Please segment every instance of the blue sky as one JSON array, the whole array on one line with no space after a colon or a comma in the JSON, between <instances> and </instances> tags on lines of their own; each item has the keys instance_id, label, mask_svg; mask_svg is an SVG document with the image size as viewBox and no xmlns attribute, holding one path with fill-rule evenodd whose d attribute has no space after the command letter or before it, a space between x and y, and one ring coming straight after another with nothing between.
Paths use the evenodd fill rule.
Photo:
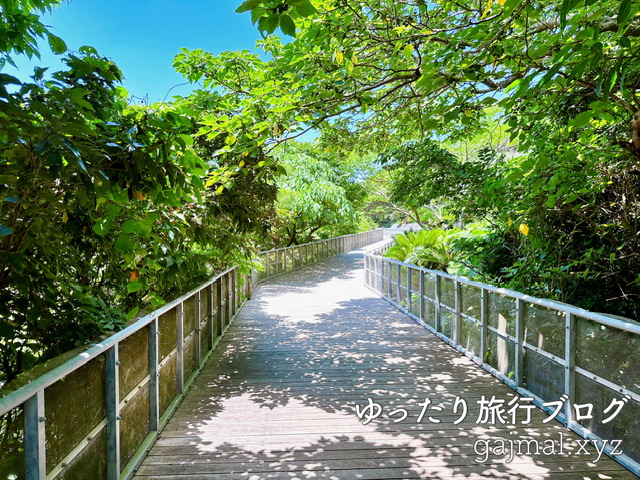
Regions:
<instances>
[{"instance_id":1,"label":"blue sky","mask_svg":"<svg viewBox=\"0 0 640 480\"><path fill-rule=\"evenodd\" d=\"M100 54L113 60L125 74L124 86L130 94L138 98L148 97L150 102L163 100L170 88L185 81L171 66L173 57L183 47L191 49L199 48L216 53L226 50L254 49L255 42L260 36L248 13L238 14L234 11L242 0L71 0L44 17L42 22L50 26L51 32L62 38L73 51L84 45L90 45L96 48ZM51 67L49 71L54 71L60 67L59 59L50 50L46 41L41 41L42 60L19 59L20 77L25 78L32 73L34 65ZM180 94L185 95L191 91L190 85L172 89L170 95Z\"/></svg>"}]
</instances>

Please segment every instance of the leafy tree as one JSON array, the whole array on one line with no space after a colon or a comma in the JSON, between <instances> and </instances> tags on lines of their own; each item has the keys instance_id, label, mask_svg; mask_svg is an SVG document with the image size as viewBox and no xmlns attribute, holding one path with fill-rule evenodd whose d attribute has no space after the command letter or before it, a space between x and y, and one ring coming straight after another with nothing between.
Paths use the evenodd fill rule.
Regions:
<instances>
[{"instance_id":1,"label":"leafy tree","mask_svg":"<svg viewBox=\"0 0 640 480\"><path fill-rule=\"evenodd\" d=\"M67 49L65 42L60 38L50 32L40 20L38 13L50 12L54 7L60 5L60 0L3 0L0 4L0 70L7 63L15 65L11 57L12 54L26 54L29 58L40 57L39 49L37 43L39 38L46 38L53 52L57 54L65 53Z\"/></svg>"},{"instance_id":2,"label":"leafy tree","mask_svg":"<svg viewBox=\"0 0 640 480\"><path fill-rule=\"evenodd\" d=\"M631 1L563 1L490 0L468 5L453 1L434 2L377 0L354 3L331 0L313 1L318 13L296 17L296 1L264 0L242 4L256 18L289 16L296 22L296 40L283 44L269 36L261 45L272 57L260 67L261 85L277 79L287 83L286 98L274 90L267 95L271 102L283 101L292 107L279 118L280 130L296 136L301 128L318 127L332 131L336 143L348 142L357 133L372 141L367 144L380 152L407 139L424 139L438 132L451 141L465 138L482 126L487 106L502 106L512 139L527 156L506 175L484 182L479 200L489 207L496 233L512 251L513 263L501 269L512 286L569 300L582 300L584 305L633 316L638 302L637 229L638 211L636 174L640 153L640 103L638 99L639 3ZM246 90L247 98L264 93Z\"/></svg>"},{"instance_id":3,"label":"leafy tree","mask_svg":"<svg viewBox=\"0 0 640 480\"><path fill-rule=\"evenodd\" d=\"M635 93L637 37L640 33L635 14L640 7L630 0L598 2L534 2L522 0L488 1L466 6L454 1L431 3L414 0L400 3L390 0L352 3L333 0L313 1L315 12L295 0L246 1L239 10L249 10L263 32L273 32L282 18L295 18L296 40L283 44L270 35L260 45L271 58L267 62L245 52L225 53L219 57L200 51L184 52L176 58L176 66L193 80L204 79L207 84L229 89L242 97L238 104L246 116L259 116L266 124L256 129L258 135L297 134L299 128L316 127L325 119L339 118L339 126L349 119L362 130L375 129L402 136L424 135L434 128L452 136L467 133L480 123L484 108L498 103L511 112L523 103L541 104L538 99L544 91L549 99L582 88L626 112L628 122L637 112ZM618 142L629 151L636 150L635 121ZM526 131L527 117L511 125L519 132ZM238 127L238 121L217 127L230 130Z\"/></svg>"},{"instance_id":4,"label":"leafy tree","mask_svg":"<svg viewBox=\"0 0 640 480\"><path fill-rule=\"evenodd\" d=\"M358 201L364 194L362 188L356 183L347 164L336 161L334 152L320 151L317 146L301 144L288 144L285 153L281 154L280 163L288 173L278 179L279 188L277 205L279 214L280 233L283 237L283 243L290 245L312 241L316 235L322 238L339 234L350 233L358 229L358 221L357 207Z\"/></svg>"}]
</instances>

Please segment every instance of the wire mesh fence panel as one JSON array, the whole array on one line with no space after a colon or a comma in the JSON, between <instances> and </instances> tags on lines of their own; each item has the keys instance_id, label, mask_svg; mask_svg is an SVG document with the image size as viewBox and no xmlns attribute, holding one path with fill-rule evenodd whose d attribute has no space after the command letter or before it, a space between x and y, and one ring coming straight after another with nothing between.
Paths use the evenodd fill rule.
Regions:
<instances>
[{"instance_id":1,"label":"wire mesh fence panel","mask_svg":"<svg viewBox=\"0 0 640 480\"><path fill-rule=\"evenodd\" d=\"M390 283L390 292L391 300L399 304L398 291L398 281L399 283L398 274L398 270L394 264L388 263L388 268L390 271L390 277L389 275Z\"/></svg>"},{"instance_id":2,"label":"wire mesh fence panel","mask_svg":"<svg viewBox=\"0 0 640 480\"><path fill-rule=\"evenodd\" d=\"M565 354L565 313L560 311L533 304L525 304L524 319L525 332L524 339L526 343L559 357L563 358Z\"/></svg>"},{"instance_id":3,"label":"wire mesh fence panel","mask_svg":"<svg viewBox=\"0 0 640 480\"><path fill-rule=\"evenodd\" d=\"M0 416L0 451L2 454L0 457L0 478L5 479L9 479L13 478L18 479L25 478L26 472L25 466L24 443L24 417L22 408L15 408L7 412Z\"/></svg>"},{"instance_id":4,"label":"wire mesh fence panel","mask_svg":"<svg viewBox=\"0 0 640 480\"><path fill-rule=\"evenodd\" d=\"M431 273L425 273L425 281L424 279L425 285L425 296L433 301L435 301L436 296L435 291L436 275Z\"/></svg>"},{"instance_id":5,"label":"wire mesh fence panel","mask_svg":"<svg viewBox=\"0 0 640 480\"><path fill-rule=\"evenodd\" d=\"M128 462L132 459L139 446L150 432L149 411L149 382L136 389L135 394L129 397L122 407L120 413L121 418L120 423L120 437L121 467L124 468Z\"/></svg>"},{"instance_id":6,"label":"wire mesh fence panel","mask_svg":"<svg viewBox=\"0 0 640 480\"><path fill-rule=\"evenodd\" d=\"M105 453L107 449L107 440L106 429L102 428L95 436L87 438L87 446L65 466L63 470L54 477L54 480L80 479L103 480L107 480L107 461Z\"/></svg>"},{"instance_id":7,"label":"wire mesh fence panel","mask_svg":"<svg viewBox=\"0 0 640 480\"><path fill-rule=\"evenodd\" d=\"M449 338L452 338L454 321L454 314L447 310L441 308L440 315L440 326L439 331Z\"/></svg>"},{"instance_id":8,"label":"wire mesh fence panel","mask_svg":"<svg viewBox=\"0 0 640 480\"><path fill-rule=\"evenodd\" d=\"M545 401L558 401L563 394L565 389L565 370L563 365L554 360L525 347L523 360L524 370L523 375L524 387L532 393Z\"/></svg>"},{"instance_id":9,"label":"wire mesh fence panel","mask_svg":"<svg viewBox=\"0 0 640 480\"><path fill-rule=\"evenodd\" d=\"M78 446L85 446L92 431L102 423L106 417L105 386L104 382L105 374L105 355L100 355L84 365L45 389L45 415L46 465L49 472L60 463Z\"/></svg>"},{"instance_id":10,"label":"wire mesh fence panel","mask_svg":"<svg viewBox=\"0 0 640 480\"><path fill-rule=\"evenodd\" d=\"M508 377L513 378L515 371L515 343L498 335L492 331L487 331L487 344L485 358L486 363Z\"/></svg>"},{"instance_id":11,"label":"wire mesh fence panel","mask_svg":"<svg viewBox=\"0 0 640 480\"><path fill-rule=\"evenodd\" d=\"M466 349L471 353L475 355L480 355L481 333L481 328L479 324L470 319L462 317L460 324L461 328L460 339L460 345Z\"/></svg>"},{"instance_id":12,"label":"wire mesh fence panel","mask_svg":"<svg viewBox=\"0 0 640 480\"><path fill-rule=\"evenodd\" d=\"M461 312L469 316L479 320L481 316L481 290L479 287L462 284L460 288L461 290L461 305L460 303Z\"/></svg>"},{"instance_id":13,"label":"wire mesh fence panel","mask_svg":"<svg viewBox=\"0 0 640 480\"><path fill-rule=\"evenodd\" d=\"M622 451L634 460L640 463L640 403L612 390L585 376L576 374L576 392L574 409L577 422L601 438L621 441L620 447ZM617 414L613 416L617 409L617 405L623 405ZM579 416L583 416L587 418L579 419Z\"/></svg>"},{"instance_id":14,"label":"wire mesh fence panel","mask_svg":"<svg viewBox=\"0 0 640 480\"><path fill-rule=\"evenodd\" d=\"M367 264L384 279L380 293L399 307L406 307L407 313L440 332L465 353L474 355L477 362L523 394L533 396L536 402L556 402L568 397L567 403L571 408L560 415L572 429L582 435L596 435L600 444L620 440L625 446L625 453L618 461L636 473L640 460L640 329L638 323L632 320L588 312L569 305L542 299L534 299L520 293L417 267L383 259L380 263L373 261ZM618 408L615 416L610 413Z\"/></svg>"},{"instance_id":15,"label":"wire mesh fence panel","mask_svg":"<svg viewBox=\"0 0 640 480\"><path fill-rule=\"evenodd\" d=\"M636 393L640 394L640 336L582 318L577 318L576 345L576 366L582 368L607 380Z\"/></svg>"},{"instance_id":16,"label":"wire mesh fence panel","mask_svg":"<svg viewBox=\"0 0 640 480\"><path fill-rule=\"evenodd\" d=\"M414 315L418 317L420 316L420 277L421 273L418 269L410 268L410 288L411 294L410 301L410 312Z\"/></svg>"},{"instance_id":17,"label":"wire mesh fence panel","mask_svg":"<svg viewBox=\"0 0 640 480\"><path fill-rule=\"evenodd\" d=\"M442 278L440 284L441 282L441 290L440 297L441 303L451 308L455 308L455 288L454 281L448 278Z\"/></svg>"},{"instance_id":18,"label":"wire mesh fence panel","mask_svg":"<svg viewBox=\"0 0 640 480\"><path fill-rule=\"evenodd\" d=\"M488 325L495 328L501 333L515 336L515 328L516 306L514 299L509 297L492 292L488 292L488 300L487 311Z\"/></svg>"},{"instance_id":19,"label":"wire mesh fence panel","mask_svg":"<svg viewBox=\"0 0 640 480\"><path fill-rule=\"evenodd\" d=\"M408 308L408 303L407 301L408 297L407 266L401 266L399 276L399 290L398 292L400 305L404 307L404 308Z\"/></svg>"}]
</instances>

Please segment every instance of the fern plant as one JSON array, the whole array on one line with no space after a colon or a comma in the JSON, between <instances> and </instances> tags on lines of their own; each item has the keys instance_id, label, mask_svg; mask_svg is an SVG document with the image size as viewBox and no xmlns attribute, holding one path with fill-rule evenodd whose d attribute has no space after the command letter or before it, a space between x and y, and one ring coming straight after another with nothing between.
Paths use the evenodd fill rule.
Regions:
<instances>
[{"instance_id":1,"label":"fern plant","mask_svg":"<svg viewBox=\"0 0 640 480\"><path fill-rule=\"evenodd\" d=\"M458 230L448 230L435 229L431 230L421 230L417 232L408 232L402 235L396 236L394 245L389 249L385 255L386 257L432 269L446 270L451 260L451 256L447 244L447 238L451 235L458 232Z\"/></svg>"}]
</instances>

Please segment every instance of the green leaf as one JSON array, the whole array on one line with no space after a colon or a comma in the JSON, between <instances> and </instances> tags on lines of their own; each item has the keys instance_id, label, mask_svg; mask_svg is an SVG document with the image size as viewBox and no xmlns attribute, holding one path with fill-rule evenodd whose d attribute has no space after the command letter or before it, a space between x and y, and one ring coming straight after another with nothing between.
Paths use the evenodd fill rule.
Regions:
<instances>
[{"instance_id":1,"label":"green leaf","mask_svg":"<svg viewBox=\"0 0 640 480\"><path fill-rule=\"evenodd\" d=\"M582 0L563 0L560 11L560 16L561 28L562 30L566 26L568 13Z\"/></svg>"},{"instance_id":2,"label":"green leaf","mask_svg":"<svg viewBox=\"0 0 640 480\"><path fill-rule=\"evenodd\" d=\"M575 192L574 192L570 194L564 199L564 204L568 204L573 202L579 197L579 193Z\"/></svg>"},{"instance_id":3,"label":"green leaf","mask_svg":"<svg viewBox=\"0 0 640 480\"><path fill-rule=\"evenodd\" d=\"M100 236L106 236L110 231L114 221L112 217L106 217L98 220L92 227L94 232L95 233Z\"/></svg>"},{"instance_id":4,"label":"green leaf","mask_svg":"<svg viewBox=\"0 0 640 480\"><path fill-rule=\"evenodd\" d=\"M125 251L133 251L135 244L134 240L129 237L130 236L124 235L120 235L113 246L118 250Z\"/></svg>"},{"instance_id":5,"label":"green leaf","mask_svg":"<svg viewBox=\"0 0 640 480\"><path fill-rule=\"evenodd\" d=\"M296 11L303 17L307 17L316 13L317 13L317 10L309 0L303 0L300 4L295 7Z\"/></svg>"},{"instance_id":6,"label":"green leaf","mask_svg":"<svg viewBox=\"0 0 640 480\"><path fill-rule=\"evenodd\" d=\"M283 14L280 18L280 27L283 33L292 37L296 37L296 27L294 22L289 15Z\"/></svg>"},{"instance_id":7,"label":"green leaf","mask_svg":"<svg viewBox=\"0 0 640 480\"><path fill-rule=\"evenodd\" d=\"M129 234L134 233L136 229L135 227L137 222L134 220L128 220L123 224L121 229L122 233Z\"/></svg>"},{"instance_id":8,"label":"green leaf","mask_svg":"<svg viewBox=\"0 0 640 480\"><path fill-rule=\"evenodd\" d=\"M259 6L261 4L262 0L246 0L234 11L237 13L242 13L247 11L252 10Z\"/></svg>"},{"instance_id":9,"label":"green leaf","mask_svg":"<svg viewBox=\"0 0 640 480\"><path fill-rule=\"evenodd\" d=\"M411 60L414 51L414 47L412 44L408 44L404 47L403 52L403 53L405 57L407 60Z\"/></svg>"},{"instance_id":10,"label":"green leaf","mask_svg":"<svg viewBox=\"0 0 640 480\"><path fill-rule=\"evenodd\" d=\"M136 306L127 313L125 317L127 321L130 321L138 312L140 307Z\"/></svg>"},{"instance_id":11,"label":"green leaf","mask_svg":"<svg viewBox=\"0 0 640 480\"><path fill-rule=\"evenodd\" d=\"M182 139L186 145L191 146L194 144L194 140L192 136L190 135L183 134L179 134L178 137Z\"/></svg>"},{"instance_id":12,"label":"green leaf","mask_svg":"<svg viewBox=\"0 0 640 480\"><path fill-rule=\"evenodd\" d=\"M20 85L22 82L18 79L17 78L10 75L4 73L0 73L0 83L5 84L13 84Z\"/></svg>"},{"instance_id":13,"label":"green leaf","mask_svg":"<svg viewBox=\"0 0 640 480\"><path fill-rule=\"evenodd\" d=\"M266 31L268 35L269 34L273 33L278 26L280 20L280 16L276 13L274 13L267 17L264 26L264 31Z\"/></svg>"},{"instance_id":14,"label":"green leaf","mask_svg":"<svg viewBox=\"0 0 640 480\"><path fill-rule=\"evenodd\" d=\"M511 14L514 10L521 2L523 0L507 0L504 4L504 15L507 16Z\"/></svg>"},{"instance_id":15,"label":"green leaf","mask_svg":"<svg viewBox=\"0 0 640 480\"><path fill-rule=\"evenodd\" d=\"M631 11L631 6L632 0L622 0L619 7L617 18L617 20L619 27L623 25L628 19L630 15Z\"/></svg>"},{"instance_id":16,"label":"green leaf","mask_svg":"<svg viewBox=\"0 0 640 480\"><path fill-rule=\"evenodd\" d=\"M67 48L66 43L59 37L53 34L48 32L48 38L49 44L52 50L56 54L62 54L66 52Z\"/></svg>"},{"instance_id":17,"label":"green leaf","mask_svg":"<svg viewBox=\"0 0 640 480\"><path fill-rule=\"evenodd\" d=\"M556 195L549 195L549 197L547 199L546 205L548 208L552 208L555 206L556 200Z\"/></svg>"},{"instance_id":18,"label":"green leaf","mask_svg":"<svg viewBox=\"0 0 640 480\"><path fill-rule=\"evenodd\" d=\"M262 8L256 8L251 11L251 15L252 23L253 24L255 25L263 16L265 12L266 11Z\"/></svg>"},{"instance_id":19,"label":"green leaf","mask_svg":"<svg viewBox=\"0 0 640 480\"><path fill-rule=\"evenodd\" d=\"M138 291L142 289L143 288L143 284L137 280L136 280L132 282L130 282L127 286L127 292L129 293L133 293Z\"/></svg>"},{"instance_id":20,"label":"green leaf","mask_svg":"<svg viewBox=\"0 0 640 480\"><path fill-rule=\"evenodd\" d=\"M580 127L584 126L588 124L593 115L593 111L589 110L588 111L582 112L569 122L569 124L573 126Z\"/></svg>"}]
</instances>

